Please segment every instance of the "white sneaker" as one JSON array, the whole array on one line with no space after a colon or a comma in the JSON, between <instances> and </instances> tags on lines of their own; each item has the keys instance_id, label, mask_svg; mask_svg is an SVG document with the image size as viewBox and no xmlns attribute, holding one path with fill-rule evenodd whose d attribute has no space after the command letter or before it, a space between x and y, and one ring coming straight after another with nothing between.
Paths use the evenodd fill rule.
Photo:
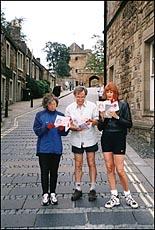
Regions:
<instances>
[{"instance_id":1,"label":"white sneaker","mask_svg":"<svg viewBox=\"0 0 155 230\"><path fill-rule=\"evenodd\" d=\"M128 195L125 197L127 205L131 206L133 208L138 208L138 204L133 198L130 193L129 195Z\"/></svg>"},{"instance_id":2,"label":"white sneaker","mask_svg":"<svg viewBox=\"0 0 155 230\"><path fill-rule=\"evenodd\" d=\"M49 205L49 195L50 194L46 193L42 196L42 200L41 204L44 206Z\"/></svg>"},{"instance_id":3,"label":"white sneaker","mask_svg":"<svg viewBox=\"0 0 155 230\"><path fill-rule=\"evenodd\" d=\"M110 199L107 203L106 201L105 208L112 208L112 207L120 205L120 203L118 195L117 196L112 194Z\"/></svg>"},{"instance_id":4,"label":"white sneaker","mask_svg":"<svg viewBox=\"0 0 155 230\"><path fill-rule=\"evenodd\" d=\"M58 199L57 201L56 194L55 193L51 193L50 196L50 198L51 204L55 204L54 205L58 204Z\"/></svg>"}]
</instances>

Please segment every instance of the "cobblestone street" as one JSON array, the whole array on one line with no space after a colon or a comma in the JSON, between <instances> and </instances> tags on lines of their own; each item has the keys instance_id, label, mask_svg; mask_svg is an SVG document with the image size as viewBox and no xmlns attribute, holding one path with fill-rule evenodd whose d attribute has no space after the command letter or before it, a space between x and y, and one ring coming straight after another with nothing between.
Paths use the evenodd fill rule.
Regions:
<instances>
[{"instance_id":1,"label":"cobblestone street","mask_svg":"<svg viewBox=\"0 0 155 230\"><path fill-rule=\"evenodd\" d=\"M139 204L139 208L134 210L127 206L124 199L121 186L117 177L117 184L121 202L121 205L110 210L104 209L104 204L108 199L110 195L105 168L102 157L101 148L99 144L99 149L96 155L97 173L98 171L96 188L97 194L97 200L94 202L88 202L89 179L87 163L85 158L83 170L83 183L82 185L83 195L81 200L73 202L71 200L71 196L74 186L74 161L70 146L70 135L63 137L63 141L64 151L62 156L59 170L58 185L57 187L58 205L45 207L41 206L41 191L40 174L38 160L35 154L36 138L32 129L32 125L36 112L41 110L41 100L34 101L34 108L30 108L28 102L23 102L23 105L19 104L11 108L9 115L4 121L1 135L2 139L1 144L2 148L1 163L1 225L1 229L23 229L27 228L32 229L154 229L154 219L153 215L154 207L154 169L144 159L132 147L133 139L130 135L127 147L127 151L125 163L125 169L127 173L129 181L129 185L134 197ZM69 91L65 93L69 96L62 95L59 104L59 109L63 111L68 103L72 102L73 98ZM96 99L95 89L89 89L88 99L95 101ZM153 162L151 152L149 159ZM100 143L100 132L98 132L99 143Z\"/></svg>"}]
</instances>

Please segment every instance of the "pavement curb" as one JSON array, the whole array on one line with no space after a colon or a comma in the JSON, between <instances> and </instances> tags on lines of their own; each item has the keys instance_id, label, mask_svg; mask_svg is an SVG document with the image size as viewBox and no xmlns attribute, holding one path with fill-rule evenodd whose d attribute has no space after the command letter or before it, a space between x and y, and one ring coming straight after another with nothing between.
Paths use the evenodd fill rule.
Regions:
<instances>
[{"instance_id":1,"label":"pavement curb","mask_svg":"<svg viewBox=\"0 0 155 230\"><path fill-rule=\"evenodd\" d=\"M153 188L154 186L154 172L153 170L144 159L142 159L134 149L127 143L127 149L126 154L128 157L133 163L140 171L152 186Z\"/></svg>"}]
</instances>

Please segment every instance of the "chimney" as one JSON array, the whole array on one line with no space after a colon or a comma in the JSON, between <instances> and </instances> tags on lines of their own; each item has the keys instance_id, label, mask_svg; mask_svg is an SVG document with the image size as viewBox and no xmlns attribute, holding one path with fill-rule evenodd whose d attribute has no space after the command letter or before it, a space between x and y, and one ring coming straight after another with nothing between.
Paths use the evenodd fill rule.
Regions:
<instances>
[{"instance_id":1,"label":"chimney","mask_svg":"<svg viewBox=\"0 0 155 230\"><path fill-rule=\"evenodd\" d=\"M84 50L84 44L81 45L82 50Z\"/></svg>"},{"instance_id":2,"label":"chimney","mask_svg":"<svg viewBox=\"0 0 155 230\"><path fill-rule=\"evenodd\" d=\"M11 32L10 30L11 35L14 39L15 40L17 41L20 40L21 29L21 25L19 21L20 20L15 19L11 21Z\"/></svg>"}]
</instances>

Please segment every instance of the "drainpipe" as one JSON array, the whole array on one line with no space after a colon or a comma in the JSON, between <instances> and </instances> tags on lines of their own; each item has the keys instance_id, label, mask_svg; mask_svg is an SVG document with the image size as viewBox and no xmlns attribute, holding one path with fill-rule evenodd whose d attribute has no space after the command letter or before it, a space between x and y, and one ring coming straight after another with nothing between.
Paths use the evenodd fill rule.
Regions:
<instances>
[{"instance_id":1,"label":"drainpipe","mask_svg":"<svg viewBox=\"0 0 155 230\"><path fill-rule=\"evenodd\" d=\"M104 1L104 32L103 30L104 36L104 87L107 83L107 67L106 69L107 65L107 1Z\"/></svg>"}]
</instances>

